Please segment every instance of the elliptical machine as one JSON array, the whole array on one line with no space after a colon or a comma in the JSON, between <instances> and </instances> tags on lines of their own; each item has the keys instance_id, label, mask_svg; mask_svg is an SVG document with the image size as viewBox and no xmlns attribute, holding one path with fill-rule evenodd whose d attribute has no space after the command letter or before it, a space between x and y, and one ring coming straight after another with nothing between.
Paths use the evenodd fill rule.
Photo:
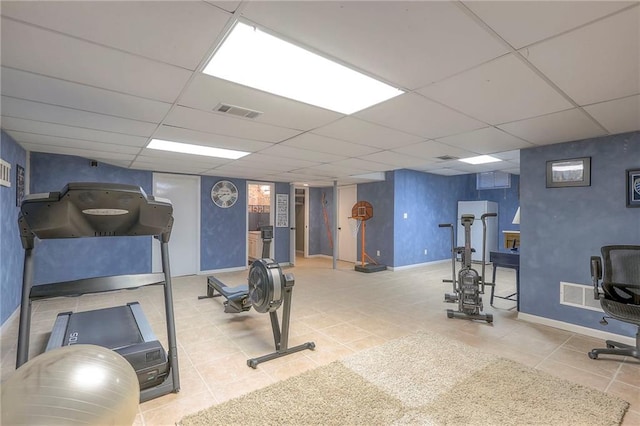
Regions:
<instances>
[{"instance_id":1,"label":"elliptical machine","mask_svg":"<svg viewBox=\"0 0 640 426\"><path fill-rule=\"evenodd\" d=\"M471 246L471 227L476 216L468 214L463 214L460 221L465 230L465 247L455 247L454 228L453 224L439 224L439 227L447 227L451 228L452 280L442 280L453 284L453 293L445 293L445 302L458 303L458 310L447 309L447 317L474 320L485 320L488 324L493 322L493 314L482 314L483 307L481 295L484 294L485 280L486 232L486 217L496 217L497 213L485 213L480 217L483 224L483 242L482 271L481 275L471 267L471 258L473 250ZM456 276L456 254L462 254L462 267Z\"/></svg>"}]
</instances>

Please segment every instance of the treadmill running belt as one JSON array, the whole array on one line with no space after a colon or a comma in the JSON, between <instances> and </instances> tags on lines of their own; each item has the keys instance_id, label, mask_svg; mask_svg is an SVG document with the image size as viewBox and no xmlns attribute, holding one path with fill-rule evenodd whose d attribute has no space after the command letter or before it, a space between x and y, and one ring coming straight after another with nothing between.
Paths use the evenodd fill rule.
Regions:
<instances>
[{"instance_id":1,"label":"treadmill running belt","mask_svg":"<svg viewBox=\"0 0 640 426\"><path fill-rule=\"evenodd\" d=\"M92 344L102 346L111 349L116 349L135 344L144 342L133 314L128 305L83 312L74 313L70 317L66 335L63 345L76 344Z\"/></svg>"}]
</instances>

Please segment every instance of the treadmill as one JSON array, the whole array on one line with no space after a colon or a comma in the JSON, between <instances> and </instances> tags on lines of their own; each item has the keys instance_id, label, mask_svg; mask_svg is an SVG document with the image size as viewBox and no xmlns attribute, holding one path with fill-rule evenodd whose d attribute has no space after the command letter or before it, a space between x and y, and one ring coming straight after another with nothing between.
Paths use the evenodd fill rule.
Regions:
<instances>
[{"instance_id":1,"label":"treadmill","mask_svg":"<svg viewBox=\"0 0 640 426\"><path fill-rule=\"evenodd\" d=\"M30 335L31 301L36 300L137 288L149 285L163 285L167 333L169 347L166 351L155 335L138 302L133 302L126 305L83 312L64 312L57 316L46 350L74 344L94 344L114 350L123 356L134 368L140 384L140 403L173 392L179 392L180 386L168 246L173 223L173 209L170 201L149 196L138 186L109 183L69 183L61 191L26 196L22 203L18 221L22 245L25 251L16 369L28 361ZM115 236L152 236L160 242L163 273L155 273L98 277L33 286L34 249L36 240L71 238L110 237Z\"/></svg>"}]
</instances>

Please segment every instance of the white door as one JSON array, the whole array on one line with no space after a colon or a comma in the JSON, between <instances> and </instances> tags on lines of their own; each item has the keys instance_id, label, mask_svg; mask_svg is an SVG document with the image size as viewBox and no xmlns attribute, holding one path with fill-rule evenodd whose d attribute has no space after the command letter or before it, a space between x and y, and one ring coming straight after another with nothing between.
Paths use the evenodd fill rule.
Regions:
<instances>
[{"instance_id":1,"label":"white door","mask_svg":"<svg viewBox=\"0 0 640 426\"><path fill-rule=\"evenodd\" d=\"M174 222L169 244L170 267L172 276L180 276L196 274L199 272L200 205L200 178L196 176L178 175L153 173L153 196L168 199L172 202ZM160 246L157 241L153 241L152 250L153 272L160 272L162 268L161 263Z\"/></svg>"},{"instance_id":2,"label":"white door","mask_svg":"<svg viewBox=\"0 0 640 426\"><path fill-rule=\"evenodd\" d=\"M356 262L357 242L357 235L354 235L350 224L351 220L348 219L351 215L353 205L357 202L356 186L338 187L338 197L339 201L338 208L338 259L350 262Z\"/></svg>"}]
</instances>

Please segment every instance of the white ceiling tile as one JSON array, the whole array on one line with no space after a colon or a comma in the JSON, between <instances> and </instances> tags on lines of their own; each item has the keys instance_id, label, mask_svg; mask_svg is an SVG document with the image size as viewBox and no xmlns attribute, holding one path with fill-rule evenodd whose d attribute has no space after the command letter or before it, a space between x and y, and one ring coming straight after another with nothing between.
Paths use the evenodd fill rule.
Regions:
<instances>
[{"instance_id":1,"label":"white ceiling tile","mask_svg":"<svg viewBox=\"0 0 640 426\"><path fill-rule=\"evenodd\" d=\"M184 174L189 174L200 175L207 171L201 167L187 163L163 163L151 162L151 163L136 161L131 166L132 169L147 170L156 172L160 172Z\"/></svg>"},{"instance_id":2,"label":"white ceiling tile","mask_svg":"<svg viewBox=\"0 0 640 426\"><path fill-rule=\"evenodd\" d=\"M343 166L337 165L335 162L330 164L324 164L307 168L299 171L302 173L306 173L317 174L323 176L334 178L346 177L355 174L361 174L369 172L365 169L356 169L352 167Z\"/></svg>"},{"instance_id":3,"label":"white ceiling tile","mask_svg":"<svg viewBox=\"0 0 640 426\"><path fill-rule=\"evenodd\" d=\"M261 150L271 146L271 143L239 138L187 129L181 127L177 127L162 125L154 134L154 138L159 139L214 147L253 152Z\"/></svg>"},{"instance_id":4,"label":"white ceiling tile","mask_svg":"<svg viewBox=\"0 0 640 426\"><path fill-rule=\"evenodd\" d=\"M522 52L524 56L580 105L585 105L640 93L640 6L629 10L530 47Z\"/></svg>"},{"instance_id":5,"label":"white ceiling tile","mask_svg":"<svg viewBox=\"0 0 640 426\"><path fill-rule=\"evenodd\" d=\"M84 128L93 129L139 136L150 136L156 128L157 124L133 120L101 114L76 110L68 108L3 96L1 98L1 111L4 116L59 124Z\"/></svg>"},{"instance_id":6,"label":"white ceiling tile","mask_svg":"<svg viewBox=\"0 0 640 426\"><path fill-rule=\"evenodd\" d=\"M285 171L290 171L306 167L316 166L322 163L319 162L300 159L291 159L284 161L280 158L276 156L266 155L259 153L255 153L234 161L230 166L241 166L249 168L254 168L258 170Z\"/></svg>"},{"instance_id":7,"label":"white ceiling tile","mask_svg":"<svg viewBox=\"0 0 640 426\"><path fill-rule=\"evenodd\" d=\"M1 91L3 95L14 97L98 113L135 120L159 123L169 110L170 104L115 92L21 71L14 69L2 67L1 72Z\"/></svg>"},{"instance_id":8,"label":"white ceiling tile","mask_svg":"<svg viewBox=\"0 0 640 426\"><path fill-rule=\"evenodd\" d=\"M24 149L34 152L38 152L67 155L84 157L88 159L92 159L95 157L103 159L110 159L124 161L133 161L136 155L114 152L90 150L49 145L43 145L30 143L26 143L22 145Z\"/></svg>"},{"instance_id":9,"label":"white ceiling tile","mask_svg":"<svg viewBox=\"0 0 640 426\"><path fill-rule=\"evenodd\" d=\"M325 153L335 154L348 157L357 157L379 151L378 149L331 138L310 133L305 133L285 141L282 145L290 146Z\"/></svg>"},{"instance_id":10,"label":"white ceiling tile","mask_svg":"<svg viewBox=\"0 0 640 426\"><path fill-rule=\"evenodd\" d=\"M126 145L118 145L111 143L99 142L77 139L66 138L53 136L30 133L8 130L7 132L14 140L20 144L32 144L53 146L107 152L122 153L135 155L140 152L140 148Z\"/></svg>"},{"instance_id":11,"label":"white ceiling tile","mask_svg":"<svg viewBox=\"0 0 640 426\"><path fill-rule=\"evenodd\" d=\"M525 148L533 146L533 144L511 135L493 127L488 127L483 129L438 139L437 141L448 145L457 147L480 154L491 154L515 148Z\"/></svg>"},{"instance_id":12,"label":"white ceiling tile","mask_svg":"<svg viewBox=\"0 0 640 426\"><path fill-rule=\"evenodd\" d=\"M183 107L176 107L170 112L163 124L211 133L231 136L244 139L249 139L267 142L278 142L301 133L296 130L260 123L247 118L239 118L221 113L206 112L194 109Z\"/></svg>"},{"instance_id":13,"label":"white ceiling tile","mask_svg":"<svg viewBox=\"0 0 640 426\"><path fill-rule=\"evenodd\" d=\"M625 98L595 104L584 107L584 109L611 133L614 134L640 130L640 95L636 95Z\"/></svg>"},{"instance_id":14,"label":"white ceiling tile","mask_svg":"<svg viewBox=\"0 0 640 426\"><path fill-rule=\"evenodd\" d=\"M2 44L1 61L4 66L106 89L172 103L176 98L192 73L182 68L157 62L137 56L94 44L46 30L17 22L3 17L1 23ZM20 40L20 43L7 43L6 40Z\"/></svg>"},{"instance_id":15,"label":"white ceiling tile","mask_svg":"<svg viewBox=\"0 0 640 426\"><path fill-rule=\"evenodd\" d=\"M392 151L416 157L425 160L429 160L439 162L443 160L436 158L442 156L450 156L460 158L476 155L476 151L471 151L448 145L442 143L437 141L430 140L416 144L395 149Z\"/></svg>"},{"instance_id":16,"label":"white ceiling tile","mask_svg":"<svg viewBox=\"0 0 640 426\"><path fill-rule=\"evenodd\" d=\"M583 139L605 135L605 133L600 127L595 124L579 109L573 109L526 120L509 123L499 126L499 127L507 132L529 141L537 145L543 145Z\"/></svg>"},{"instance_id":17,"label":"white ceiling tile","mask_svg":"<svg viewBox=\"0 0 640 426\"><path fill-rule=\"evenodd\" d=\"M147 162L157 162L160 164L173 164L177 166L189 164L193 164L204 169L210 168L231 162L232 160L220 158L180 153L175 152L144 148L136 159L136 161Z\"/></svg>"},{"instance_id":18,"label":"white ceiling tile","mask_svg":"<svg viewBox=\"0 0 640 426\"><path fill-rule=\"evenodd\" d=\"M391 151L383 151L363 156L360 158L366 161L371 161L386 164L392 166L391 168L409 168L421 165L425 163L424 159Z\"/></svg>"},{"instance_id":19,"label":"white ceiling tile","mask_svg":"<svg viewBox=\"0 0 640 426\"><path fill-rule=\"evenodd\" d=\"M448 176L463 175L468 174L468 172L460 170L453 169L451 168L428 168L430 169L420 170L417 171L421 171L439 175Z\"/></svg>"},{"instance_id":20,"label":"white ceiling tile","mask_svg":"<svg viewBox=\"0 0 640 426\"><path fill-rule=\"evenodd\" d=\"M514 162L519 163L520 155L520 150L513 150L511 151L506 151L499 153L495 153L491 155L495 157L504 160L508 160Z\"/></svg>"},{"instance_id":21,"label":"white ceiling tile","mask_svg":"<svg viewBox=\"0 0 640 426\"><path fill-rule=\"evenodd\" d=\"M467 1L463 3L512 46L516 48L520 48L535 42L562 33L634 4L630 1L474 1Z\"/></svg>"},{"instance_id":22,"label":"white ceiling tile","mask_svg":"<svg viewBox=\"0 0 640 426\"><path fill-rule=\"evenodd\" d=\"M389 164L385 164L373 161L369 161L359 158L350 158L345 160L335 161L333 164L340 167L351 167L349 168L364 170L372 172L379 172L389 170Z\"/></svg>"},{"instance_id":23,"label":"white ceiling tile","mask_svg":"<svg viewBox=\"0 0 640 426\"><path fill-rule=\"evenodd\" d=\"M331 122L344 116L338 113L299 102L203 74L197 74L180 99L178 104L211 112L219 103L223 103L256 111L263 113L253 121L300 130L309 130Z\"/></svg>"},{"instance_id":24,"label":"white ceiling tile","mask_svg":"<svg viewBox=\"0 0 640 426\"><path fill-rule=\"evenodd\" d=\"M402 131L408 133L431 139L480 128L486 127L486 124L457 112L414 93L408 93L399 96L355 114L355 117Z\"/></svg>"},{"instance_id":25,"label":"white ceiling tile","mask_svg":"<svg viewBox=\"0 0 640 426\"><path fill-rule=\"evenodd\" d=\"M498 124L523 119L567 109L573 106L555 90L518 59L513 55L509 54L473 69L419 90L424 95L471 116L490 124Z\"/></svg>"},{"instance_id":26,"label":"white ceiling tile","mask_svg":"<svg viewBox=\"0 0 640 426\"><path fill-rule=\"evenodd\" d=\"M270 2L249 2L241 14L247 18L293 40L367 71L406 88L413 89L438 80L505 53L506 49L452 2L403 1L351 2L318 1L310 2Z\"/></svg>"},{"instance_id":27,"label":"white ceiling tile","mask_svg":"<svg viewBox=\"0 0 640 426\"><path fill-rule=\"evenodd\" d=\"M382 149L390 149L401 146L408 145L418 142L423 139L421 137L409 134L365 121L352 117L345 117L341 119L329 124L313 130L312 133L352 142L358 144L365 145Z\"/></svg>"},{"instance_id":28,"label":"white ceiling tile","mask_svg":"<svg viewBox=\"0 0 640 426\"><path fill-rule=\"evenodd\" d=\"M259 153L271 156L280 157L286 162L289 159L294 159L311 160L315 162L332 162L347 158L344 156L322 152L308 150L282 144L277 144L261 151Z\"/></svg>"},{"instance_id":29,"label":"white ceiling tile","mask_svg":"<svg viewBox=\"0 0 640 426\"><path fill-rule=\"evenodd\" d=\"M193 1L163 1L159 2L139 1L115 2L59 2L37 1L32 2L11 1L3 2L2 15L67 34L103 45L112 47L171 64L194 70L211 47L231 16L230 14L203 2Z\"/></svg>"},{"instance_id":30,"label":"white ceiling tile","mask_svg":"<svg viewBox=\"0 0 640 426\"><path fill-rule=\"evenodd\" d=\"M4 130L12 130L36 134L83 140L141 147L147 144L148 138L103 131L62 125L2 116L1 119L1 125Z\"/></svg>"},{"instance_id":31,"label":"white ceiling tile","mask_svg":"<svg viewBox=\"0 0 640 426\"><path fill-rule=\"evenodd\" d=\"M222 9L229 12L233 12L237 9L241 2L240 0L218 0L220 1L212 0L206 0L206 2Z\"/></svg>"}]
</instances>

